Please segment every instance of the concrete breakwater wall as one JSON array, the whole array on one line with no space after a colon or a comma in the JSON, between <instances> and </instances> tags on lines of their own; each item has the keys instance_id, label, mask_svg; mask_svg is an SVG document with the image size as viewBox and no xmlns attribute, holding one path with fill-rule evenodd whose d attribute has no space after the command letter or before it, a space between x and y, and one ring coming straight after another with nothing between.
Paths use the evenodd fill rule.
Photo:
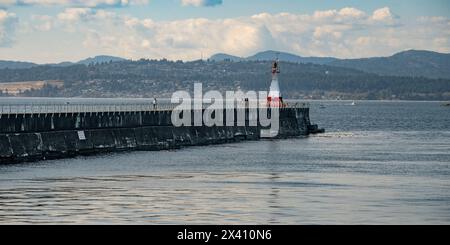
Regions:
<instances>
[{"instance_id":1,"label":"concrete breakwater wall","mask_svg":"<svg viewBox=\"0 0 450 245\"><path fill-rule=\"evenodd\" d=\"M246 126L188 126L176 127L172 125L171 118L172 111L168 110L162 111L107 112L83 113L17 114L0 115L0 163L8 163L46 159L61 158L93 153L132 150L157 150L172 149L186 146L216 144L246 140L260 140L262 126L250 126L252 118L246 113ZM281 108L280 113L280 126L279 137L289 137L309 134L315 127L309 123L309 108ZM238 112L235 109L235 119Z\"/></svg>"}]
</instances>

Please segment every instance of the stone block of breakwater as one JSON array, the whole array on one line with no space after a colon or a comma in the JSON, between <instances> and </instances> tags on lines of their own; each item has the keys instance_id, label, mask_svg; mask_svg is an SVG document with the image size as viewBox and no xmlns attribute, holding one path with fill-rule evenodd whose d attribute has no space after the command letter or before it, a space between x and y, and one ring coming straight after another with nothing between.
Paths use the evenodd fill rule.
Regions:
<instances>
[{"instance_id":1,"label":"stone block of breakwater","mask_svg":"<svg viewBox=\"0 0 450 245\"><path fill-rule=\"evenodd\" d=\"M99 153L132 150L165 150L189 146L218 144L248 140L260 140L262 126L249 126L248 117L245 126L192 126L174 127L171 123L171 111L155 111L153 112L127 112L55 114L41 114L37 115L25 114L2 116L0 120L0 163L8 163L70 157L80 155L86 155ZM278 138L292 137L305 135L318 130L317 126L309 124L309 108L286 108L280 110L280 129Z\"/></svg>"}]
</instances>

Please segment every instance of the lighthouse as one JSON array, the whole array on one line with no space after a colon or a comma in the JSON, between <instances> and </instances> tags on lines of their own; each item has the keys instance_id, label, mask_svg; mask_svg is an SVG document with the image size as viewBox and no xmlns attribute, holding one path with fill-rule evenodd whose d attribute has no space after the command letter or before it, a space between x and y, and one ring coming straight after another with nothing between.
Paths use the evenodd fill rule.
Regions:
<instances>
[{"instance_id":1,"label":"lighthouse","mask_svg":"<svg viewBox=\"0 0 450 245\"><path fill-rule=\"evenodd\" d=\"M272 107L283 107L283 102L280 91L278 79L278 75L280 72L278 61L278 59L276 59L272 64L272 72L271 70L272 75L272 79L271 84L269 89L269 93L267 99L267 106Z\"/></svg>"}]
</instances>

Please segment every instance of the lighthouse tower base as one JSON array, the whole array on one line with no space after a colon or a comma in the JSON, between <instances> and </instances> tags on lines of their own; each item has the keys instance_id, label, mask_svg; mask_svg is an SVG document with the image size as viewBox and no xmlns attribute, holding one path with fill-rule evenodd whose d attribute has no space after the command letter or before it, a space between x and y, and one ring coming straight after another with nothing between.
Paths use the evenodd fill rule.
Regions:
<instances>
[{"instance_id":1,"label":"lighthouse tower base","mask_svg":"<svg viewBox=\"0 0 450 245\"><path fill-rule=\"evenodd\" d=\"M269 93L267 99L267 106L270 107L283 107L283 102L280 91L279 87L279 83L277 78L275 77L276 78L272 79L271 86L270 85Z\"/></svg>"}]
</instances>

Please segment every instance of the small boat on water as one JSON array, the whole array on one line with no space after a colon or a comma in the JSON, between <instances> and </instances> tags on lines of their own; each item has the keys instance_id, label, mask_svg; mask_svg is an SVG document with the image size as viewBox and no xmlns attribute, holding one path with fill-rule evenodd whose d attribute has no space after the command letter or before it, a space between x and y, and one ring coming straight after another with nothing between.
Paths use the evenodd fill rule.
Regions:
<instances>
[{"instance_id":1,"label":"small boat on water","mask_svg":"<svg viewBox=\"0 0 450 245\"><path fill-rule=\"evenodd\" d=\"M357 105L356 104L354 100L353 100L351 104L353 106Z\"/></svg>"}]
</instances>

